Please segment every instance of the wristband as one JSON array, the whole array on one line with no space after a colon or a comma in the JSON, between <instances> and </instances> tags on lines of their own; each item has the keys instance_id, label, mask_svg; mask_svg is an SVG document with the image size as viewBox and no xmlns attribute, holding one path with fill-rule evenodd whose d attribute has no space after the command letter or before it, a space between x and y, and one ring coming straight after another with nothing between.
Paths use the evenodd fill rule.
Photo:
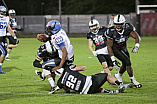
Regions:
<instances>
[{"instance_id":1,"label":"wristband","mask_svg":"<svg viewBox=\"0 0 157 104\"><path fill-rule=\"evenodd\" d=\"M16 35L14 38L15 39L17 39Z\"/></svg>"},{"instance_id":2,"label":"wristband","mask_svg":"<svg viewBox=\"0 0 157 104\"><path fill-rule=\"evenodd\" d=\"M111 58L112 62L115 61L115 60L114 56L109 57Z\"/></svg>"},{"instance_id":3,"label":"wristband","mask_svg":"<svg viewBox=\"0 0 157 104\"><path fill-rule=\"evenodd\" d=\"M139 49L139 45L141 44L137 43L136 42L135 47L138 47Z\"/></svg>"}]
</instances>

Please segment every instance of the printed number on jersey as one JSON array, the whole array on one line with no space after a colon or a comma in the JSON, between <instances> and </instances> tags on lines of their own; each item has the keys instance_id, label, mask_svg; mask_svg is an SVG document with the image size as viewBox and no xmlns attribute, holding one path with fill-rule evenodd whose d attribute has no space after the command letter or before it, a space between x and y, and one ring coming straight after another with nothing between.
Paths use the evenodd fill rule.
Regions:
<instances>
[{"instance_id":1,"label":"printed number on jersey","mask_svg":"<svg viewBox=\"0 0 157 104\"><path fill-rule=\"evenodd\" d=\"M94 38L93 39L96 44L96 45L100 45L104 44L104 38L101 36L97 36Z\"/></svg>"},{"instance_id":2,"label":"printed number on jersey","mask_svg":"<svg viewBox=\"0 0 157 104\"><path fill-rule=\"evenodd\" d=\"M5 29L7 25L7 22L0 22L0 29Z\"/></svg>"}]
</instances>

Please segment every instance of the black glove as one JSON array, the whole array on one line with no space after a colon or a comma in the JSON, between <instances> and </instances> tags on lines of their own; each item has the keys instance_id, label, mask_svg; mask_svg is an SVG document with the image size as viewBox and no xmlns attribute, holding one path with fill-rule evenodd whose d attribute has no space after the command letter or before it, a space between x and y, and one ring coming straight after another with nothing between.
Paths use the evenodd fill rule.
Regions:
<instances>
[{"instance_id":1,"label":"black glove","mask_svg":"<svg viewBox=\"0 0 157 104\"><path fill-rule=\"evenodd\" d=\"M49 70L51 71L52 69L53 68L49 66L45 66L44 69Z\"/></svg>"}]
</instances>

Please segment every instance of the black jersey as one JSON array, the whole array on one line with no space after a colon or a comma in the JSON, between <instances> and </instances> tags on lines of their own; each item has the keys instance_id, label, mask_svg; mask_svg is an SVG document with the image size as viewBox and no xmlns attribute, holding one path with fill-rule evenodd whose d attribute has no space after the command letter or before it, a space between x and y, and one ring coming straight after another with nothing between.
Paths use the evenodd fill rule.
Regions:
<instances>
[{"instance_id":1,"label":"black jersey","mask_svg":"<svg viewBox=\"0 0 157 104\"><path fill-rule=\"evenodd\" d=\"M96 93L101 86L107 81L107 75L109 74L105 73L100 73L90 76L86 76L82 74L77 71L70 70L74 67L76 66L72 65L69 65L71 66L66 66L64 69L63 73L59 79L57 83L58 87L62 88L64 86L69 88L70 89L74 90L78 92L80 92L80 94L89 94Z\"/></svg>"},{"instance_id":2,"label":"black jersey","mask_svg":"<svg viewBox=\"0 0 157 104\"><path fill-rule=\"evenodd\" d=\"M69 88L78 92L81 92L82 91L86 81L86 76L81 74L77 71L72 71L70 68L70 66L66 66L64 69L64 71L60 78L59 79L57 83L57 84L61 89L63 85L64 86L65 86Z\"/></svg>"},{"instance_id":3,"label":"black jersey","mask_svg":"<svg viewBox=\"0 0 157 104\"><path fill-rule=\"evenodd\" d=\"M99 30L97 34L92 34L94 33L89 32L86 34L87 38L87 39L91 39L96 47L95 46L95 50L96 50L106 47L107 43L107 39L105 35L105 31L108 29L106 27L103 27L99 28Z\"/></svg>"},{"instance_id":4,"label":"black jersey","mask_svg":"<svg viewBox=\"0 0 157 104\"><path fill-rule=\"evenodd\" d=\"M10 26L14 32L15 33L16 33L17 23L16 18L10 18L9 22L10 20Z\"/></svg>"},{"instance_id":5,"label":"black jersey","mask_svg":"<svg viewBox=\"0 0 157 104\"><path fill-rule=\"evenodd\" d=\"M127 44L126 41L127 41L129 37L131 32L134 31L135 31L134 25L133 27L130 23L126 23L124 27L122 28L124 29L119 32L113 27L112 27L108 29L107 30L106 34L108 38L113 39L113 47L115 47L119 49L123 49L126 48Z\"/></svg>"},{"instance_id":6,"label":"black jersey","mask_svg":"<svg viewBox=\"0 0 157 104\"><path fill-rule=\"evenodd\" d=\"M43 58L43 61L46 61L51 59L58 58L59 57L57 49L55 52L51 53L47 52L46 48L46 44L42 44L44 45L41 45L37 52L38 56ZM52 49L53 49L53 48L52 47Z\"/></svg>"}]
</instances>

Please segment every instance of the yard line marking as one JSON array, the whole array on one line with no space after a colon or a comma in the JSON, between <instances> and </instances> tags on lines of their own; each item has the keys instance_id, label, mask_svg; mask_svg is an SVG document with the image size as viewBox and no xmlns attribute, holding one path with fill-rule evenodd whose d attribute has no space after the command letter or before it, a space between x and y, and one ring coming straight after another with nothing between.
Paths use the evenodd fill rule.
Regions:
<instances>
[{"instance_id":1,"label":"yard line marking","mask_svg":"<svg viewBox=\"0 0 157 104\"><path fill-rule=\"evenodd\" d=\"M107 95L103 94L105 95L90 94L81 94L83 95L79 94L56 94L58 93L52 94L48 94L44 93L46 94L42 93L32 93L18 92L0 92L0 94L25 94L32 95L30 94L41 95L51 95L49 96L54 95L58 95L63 96L61 95L66 96L64 95L69 96L91 96L95 97L93 96L98 97L106 97L104 96L111 97L124 97L122 98L126 97L129 98L127 97L136 98L133 96L125 96L127 95L122 96L115 94L117 95L113 94L114 95L110 94L112 95ZM138 98L145 98L143 99L148 98L150 98L146 96L144 97L135 97ZM155 97L155 99L156 99L156 98Z\"/></svg>"}]
</instances>

